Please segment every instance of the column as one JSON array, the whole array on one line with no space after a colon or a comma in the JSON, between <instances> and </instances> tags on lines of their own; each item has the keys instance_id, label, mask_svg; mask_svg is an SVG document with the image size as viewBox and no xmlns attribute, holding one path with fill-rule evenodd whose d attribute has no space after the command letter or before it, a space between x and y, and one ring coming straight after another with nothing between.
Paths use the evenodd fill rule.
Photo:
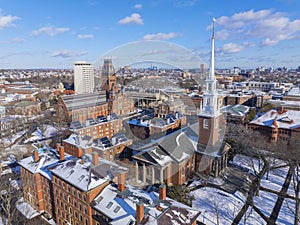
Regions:
<instances>
[{"instance_id":1,"label":"column","mask_svg":"<svg viewBox=\"0 0 300 225\"><path fill-rule=\"evenodd\" d=\"M153 166L151 168L151 181L153 185L155 182L155 170Z\"/></svg>"},{"instance_id":2,"label":"column","mask_svg":"<svg viewBox=\"0 0 300 225\"><path fill-rule=\"evenodd\" d=\"M142 180L145 184L146 182L146 167L144 163L143 166L143 180Z\"/></svg>"},{"instance_id":3,"label":"column","mask_svg":"<svg viewBox=\"0 0 300 225\"><path fill-rule=\"evenodd\" d=\"M163 171L165 170L161 169L160 172L160 183L164 183L163 175Z\"/></svg>"},{"instance_id":4,"label":"column","mask_svg":"<svg viewBox=\"0 0 300 225\"><path fill-rule=\"evenodd\" d=\"M135 162L135 178L137 182L139 179L139 173L138 164L139 163Z\"/></svg>"}]
</instances>

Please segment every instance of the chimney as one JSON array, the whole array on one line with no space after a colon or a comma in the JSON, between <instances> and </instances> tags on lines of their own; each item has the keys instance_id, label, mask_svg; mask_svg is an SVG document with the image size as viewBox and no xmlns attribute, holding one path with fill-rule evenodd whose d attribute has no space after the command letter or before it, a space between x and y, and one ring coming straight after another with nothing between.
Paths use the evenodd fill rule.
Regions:
<instances>
[{"instance_id":1,"label":"chimney","mask_svg":"<svg viewBox=\"0 0 300 225\"><path fill-rule=\"evenodd\" d=\"M78 147L77 154L78 152L77 157L80 158L83 156L83 152L81 147Z\"/></svg>"},{"instance_id":2,"label":"chimney","mask_svg":"<svg viewBox=\"0 0 300 225\"><path fill-rule=\"evenodd\" d=\"M162 200L166 200L166 185L165 184L161 184L159 187L159 199Z\"/></svg>"},{"instance_id":3,"label":"chimney","mask_svg":"<svg viewBox=\"0 0 300 225\"><path fill-rule=\"evenodd\" d=\"M34 162L40 161L39 160L39 155L38 150L34 150L33 153Z\"/></svg>"},{"instance_id":4,"label":"chimney","mask_svg":"<svg viewBox=\"0 0 300 225\"><path fill-rule=\"evenodd\" d=\"M121 193L122 192L125 190L125 173L122 173L118 175L118 189Z\"/></svg>"},{"instance_id":5,"label":"chimney","mask_svg":"<svg viewBox=\"0 0 300 225\"><path fill-rule=\"evenodd\" d=\"M144 203L141 201L139 201L136 205L136 219L139 224L143 219L144 217Z\"/></svg>"},{"instance_id":6,"label":"chimney","mask_svg":"<svg viewBox=\"0 0 300 225\"><path fill-rule=\"evenodd\" d=\"M277 110L279 114L281 114L285 112L285 111L283 106L279 106Z\"/></svg>"},{"instance_id":7,"label":"chimney","mask_svg":"<svg viewBox=\"0 0 300 225\"><path fill-rule=\"evenodd\" d=\"M65 160L64 150L64 146L60 146L59 149L60 160L63 161Z\"/></svg>"},{"instance_id":8,"label":"chimney","mask_svg":"<svg viewBox=\"0 0 300 225\"><path fill-rule=\"evenodd\" d=\"M56 145L56 149L59 154L59 149L61 145L61 143L57 143Z\"/></svg>"},{"instance_id":9,"label":"chimney","mask_svg":"<svg viewBox=\"0 0 300 225\"><path fill-rule=\"evenodd\" d=\"M99 162L98 157L98 152L93 152L92 155L92 164L94 165L98 165Z\"/></svg>"}]
</instances>

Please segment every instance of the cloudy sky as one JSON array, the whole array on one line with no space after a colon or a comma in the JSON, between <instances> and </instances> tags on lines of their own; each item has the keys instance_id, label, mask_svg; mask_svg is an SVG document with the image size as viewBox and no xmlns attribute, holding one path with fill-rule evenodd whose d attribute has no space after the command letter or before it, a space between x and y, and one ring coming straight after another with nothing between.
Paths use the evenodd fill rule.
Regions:
<instances>
[{"instance_id":1,"label":"cloudy sky","mask_svg":"<svg viewBox=\"0 0 300 225\"><path fill-rule=\"evenodd\" d=\"M209 63L210 44L212 17L216 18L215 30L216 34L216 68L229 68L236 66L244 68L286 66L291 69L300 66L300 0L211 0L143 0L139 1L131 0L75 0L0 0L0 68L72 68L74 62L80 60L91 62L101 61L105 55L111 57L120 63L128 64L145 60L165 62L182 67L190 67L187 61L193 61L192 66L198 67L202 62ZM141 44L138 51L135 47L137 43ZM128 59L121 62L121 58Z\"/></svg>"}]
</instances>

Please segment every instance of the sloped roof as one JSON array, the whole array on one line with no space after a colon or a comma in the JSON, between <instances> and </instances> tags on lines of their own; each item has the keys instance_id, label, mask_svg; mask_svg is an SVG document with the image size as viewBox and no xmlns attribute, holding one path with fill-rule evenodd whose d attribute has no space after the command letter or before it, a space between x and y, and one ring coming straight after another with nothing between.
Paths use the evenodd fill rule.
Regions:
<instances>
[{"instance_id":1,"label":"sloped roof","mask_svg":"<svg viewBox=\"0 0 300 225\"><path fill-rule=\"evenodd\" d=\"M99 161L98 165L93 165L91 162L91 155L86 155L86 157L82 159L75 158L72 160L65 161L57 165L53 166L50 170L55 175L68 182L79 189L83 191L88 191L111 180L116 176L121 173L125 173L128 169L120 166L112 162L103 159L99 157L98 160Z\"/></svg>"},{"instance_id":2,"label":"sloped roof","mask_svg":"<svg viewBox=\"0 0 300 225\"><path fill-rule=\"evenodd\" d=\"M60 157L56 150L50 149L46 149L40 148L38 152L39 156L39 160L36 162L34 162L33 156L28 157L21 160L17 163L21 166L32 173L39 173L45 177L50 180L53 178L49 169L51 167L59 164L60 162ZM69 160L75 157L65 153L65 160Z\"/></svg>"},{"instance_id":3,"label":"sloped roof","mask_svg":"<svg viewBox=\"0 0 300 225\"><path fill-rule=\"evenodd\" d=\"M147 192L132 186L126 186L125 192L119 192L115 184L110 184L104 188L102 192L96 197L92 203L92 207L97 211L98 211L112 219L111 224L118 225L130 224L130 222L135 222L136 214L136 204L140 202L144 202L145 216L141 223L142 225L163 224L176 224L180 225L189 224L199 216L200 212L174 200L168 198L164 201L159 199L158 193L154 192ZM157 209L161 207L162 210Z\"/></svg>"},{"instance_id":4,"label":"sloped roof","mask_svg":"<svg viewBox=\"0 0 300 225\"><path fill-rule=\"evenodd\" d=\"M250 124L271 127L275 128L274 121L275 119L279 130L280 128L285 129L295 129L299 127L300 125L300 111L292 110L285 110L281 113L274 109L267 112L261 116L251 121Z\"/></svg>"},{"instance_id":5,"label":"sloped roof","mask_svg":"<svg viewBox=\"0 0 300 225\"><path fill-rule=\"evenodd\" d=\"M191 157L194 153L197 147L198 135L198 123L194 124L169 134L158 139L150 139L146 142L142 143L138 146L139 145L132 145L131 149L139 151L133 158L139 159L145 159L151 162L161 166L172 161L179 163Z\"/></svg>"}]
</instances>

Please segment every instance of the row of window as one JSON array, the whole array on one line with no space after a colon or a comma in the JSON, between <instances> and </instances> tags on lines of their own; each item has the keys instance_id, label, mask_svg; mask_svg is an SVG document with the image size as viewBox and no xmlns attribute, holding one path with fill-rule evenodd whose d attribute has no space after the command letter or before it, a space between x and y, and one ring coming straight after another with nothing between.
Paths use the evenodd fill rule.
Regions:
<instances>
[{"instance_id":1,"label":"row of window","mask_svg":"<svg viewBox=\"0 0 300 225\"><path fill-rule=\"evenodd\" d=\"M63 190L68 192L74 196L78 198L77 199L81 200L85 202L87 201L87 197L86 194L83 194L75 188L70 186L70 185L62 181L58 178L54 176L53 179L53 183L57 184L58 186L62 187ZM63 194L60 190L56 189L55 192L56 195L61 197L65 197L64 198L66 201L67 195L66 193Z\"/></svg>"}]
</instances>

